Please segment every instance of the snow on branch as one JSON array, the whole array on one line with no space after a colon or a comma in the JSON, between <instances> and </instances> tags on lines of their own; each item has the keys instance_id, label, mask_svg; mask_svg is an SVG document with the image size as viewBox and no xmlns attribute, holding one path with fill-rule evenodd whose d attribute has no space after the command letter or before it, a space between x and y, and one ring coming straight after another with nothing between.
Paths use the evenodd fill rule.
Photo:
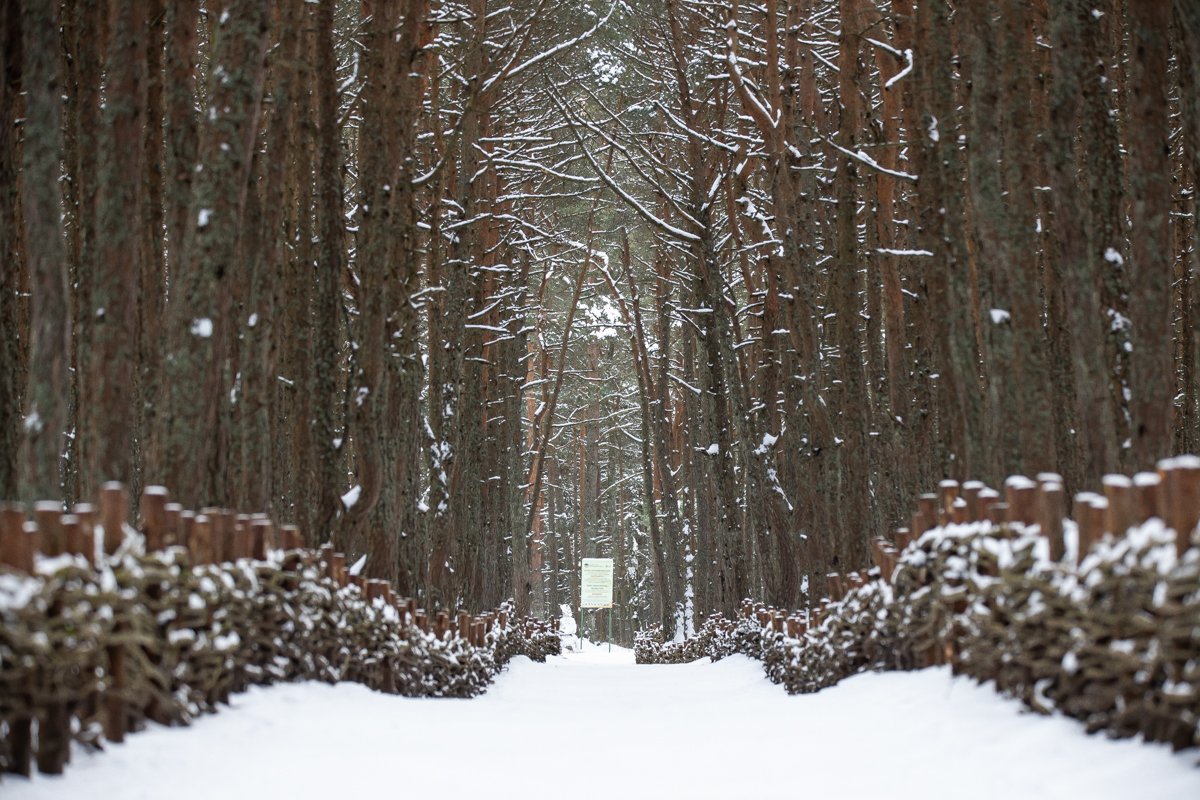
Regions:
<instances>
[{"instance_id":1,"label":"snow on branch","mask_svg":"<svg viewBox=\"0 0 1200 800\"><path fill-rule=\"evenodd\" d=\"M842 153L880 172L896 177L914 181L918 180L918 176L903 172L887 169L874 160L860 149L856 152L851 151L838 145L829 138L822 136L822 140L827 144Z\"/></svg>"}]
</instances>

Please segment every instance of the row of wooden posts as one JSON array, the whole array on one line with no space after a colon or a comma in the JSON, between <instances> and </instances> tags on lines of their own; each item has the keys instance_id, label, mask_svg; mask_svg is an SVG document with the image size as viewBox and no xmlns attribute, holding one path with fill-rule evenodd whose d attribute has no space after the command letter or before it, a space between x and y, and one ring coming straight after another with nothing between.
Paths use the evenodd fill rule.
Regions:
<instances>
[{"instance_id":1,"label":"row of wooden posts","mask_svg":"<svg viewBox=\"0 0 1200 800\"><path fill-rule=\"evenodd\" d=\"M101 488L99 508L89 503L77 503L70 513L64 513L62 502L38 501L30 519L21 503L0 503L0 564L33 575L35 554L51 557L67 554L83 556L93 567L98 551L110 556L116 554L124 540L130 510L129 493L122 483L110 482ZM304 545L299 529L291 524L276 526L266 514L237 514L227 509L210 507L194 512L168 501L168 491L162 486L147 486L141 494L139 531L144 535L146 553L177 546L187 549L192 565L218 564L245 558L264 560L269 550L301 550ZM368 602L380 598L397 609L408 623L443 639L447 633L463 638L473 646L482 646L493 625L507 625L507 607L474 616L463 610L453 614L441 609L431 615L412 598L394 597L390 582L349 574L344 553L334 552L332 544L325 544L315 553L325 575L342 588L355 584ZM521 621L528 630L548 630L547 624L531 619Z\"/></svg>"},{"instance_id":2,"label":"row of wooden posts","mask_svg":"<svg viewBox=\"0 0 1200 800\"><path fill-rule=\"evenodd\" d=\"M756 620L760 626L796 639L811 626L819 626L828 613L829 604L842 600L848 592L879 576L890 583L901 552L930 529L946 525L982 522L1027 526L1038 525L1040 534L1049 540L1051 559L1061 561L1066 554L1063 530L1066 502L1061 475L1043 472L1034 479L1015 475L1005 481L1004 495L978 481L942 480L936 493L919 494L910 527L897 528L891 541L881 536L872 543L875 570L827 574L827 594L813 610L784 611L745 599L740 608L741 617ZM1107 534L1119 535L1156 517L1186 541L1200 522L1200 457L1186 455L1160 461L1155 472L1139 472L1131 478L1121 474L1108 474L1102 479L1103 493L1079 492L1072 500L1072 518L1078 529L1077 561L1081 563L1093 545ZM726 620L721 627L730 632L735 625Z\"/></svg>"},{"instance_id":3,"label":"row of wooden posts","mask_svg":"<svg viewBox=\"0 0 1200 800\"><path fill-rule=\"evenodd\" d=\"M345 556L328 543L316 550L306 550L298 527L291 525L276 526L265 514L237 514L224 508L205 508L197 513L170 502L165 487L149 486L142 492L139 527L148 553L178 546L187 550L192 565L220 564L243 558L262 560L273 550L299 552L299 564L317 567L341 589L354 584L364 599L393 606L402 621L442 640L460 638L473 647L484 647L493 628L504 630L509 626L510 604L475 616L462 609L455 614L440 609L432 614L417 606L415 599L395 596L389 582L349 574ZM98 559L117 554L125 541L130 509L128 490L118 482L103 485L98 506L81 502L65 514L62 502L37 502L31 518L20 503L0 503L0 565L31 576L35 571L35 555L53 557L67 554L81 556L94 568ZM121 742L129 728L122 693L127 683L124 644L107 645L109 691L104 699L104 736L110 742ZM49 714L41 721L37 762L40 772L60 774L67 759L69 718L64 714ZM10 720L6 739L11 758L8 770L28 775L32 745L31 719ZM526 636L549 631L551 624L528 617L515 623Z\"/></svg>"}]
</instances>

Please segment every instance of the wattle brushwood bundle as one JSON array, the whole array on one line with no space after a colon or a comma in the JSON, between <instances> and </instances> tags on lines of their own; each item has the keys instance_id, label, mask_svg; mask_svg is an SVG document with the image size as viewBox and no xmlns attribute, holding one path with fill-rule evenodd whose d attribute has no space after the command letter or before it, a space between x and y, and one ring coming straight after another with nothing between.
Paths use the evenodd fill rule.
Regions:
<instances>
[{"instance_id":1,"label":"wattle brushwood bundle","mask_svg":"<svg viewBox=\"0 0 1200 800\"><path fill-rule=\"evenodd\" d=\"M389 584L347 574L343 554L301 548L295 529L275 529L267 519L244 519L219 511L195 515L165 506L165 494L154 488L143 499L142 533L124 522L125 492L119 485L105 487L99 525L94 527L90 507L73 516L41 503L31 523L18 506L0 508L0 763L5 771L28 774L33 755L41 772L60 773L69 757L71 740L93 748L145 726L146 720L182 725L251 685L297 680L354 681L384 692L408 696L469 697L482 693L495 674L516 654L540 661L560 651L560 640L543 622L513 619L510 605L479 615L437 613L432 619L410 599L393 598Z\"/></svg>"},{"instance_id":2,"label":"wattle brushwood bundle","mask_svg":"<svg viewBox=\"0 0 1200 800\"><path fill-rule=\"evenodd\" d=\"M912 530L900 529L894 542L876 541L874 569L849 576L850 589L842 592L842 575L829 575L830 594L811 611L785 613L746 601L736 622L713 616L691 640L664 644L650 631L635 647L638 663L675 663L739 652L762 660L768 676L792 693L814 692L864 670L912 669L947 663L1044 713L1056 710L1085 722L1089 730L1170 743L1176 749L1200 745L1200 540L1200 459L1182 457L1161 463L1159 472L1105 478L1105 496L1083 493L1075 497L1074 520L1062 519L1062 488L1054 475L1008 479L1006 503L981 485L944 483L938 495L922 495Z\"/></svg>"}]
</instances>

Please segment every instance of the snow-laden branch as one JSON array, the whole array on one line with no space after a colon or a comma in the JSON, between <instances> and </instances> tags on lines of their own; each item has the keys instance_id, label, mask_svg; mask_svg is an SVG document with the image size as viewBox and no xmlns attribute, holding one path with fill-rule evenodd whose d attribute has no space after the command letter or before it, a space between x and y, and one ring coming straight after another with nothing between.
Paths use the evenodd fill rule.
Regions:
<instances>
[{"instance_id":1,"label":"snow-laden branch","mask_svg":"<svg viewBox=\"0 0 1200 800\"><path fill-rule=\"evenodd\" d=\"M856 152L851 151L838 145L829 138L822 136L823 141L830 146L842 153L882 173L896 177L914 181L918 180L918 176L898 171L892 170L884 167L874 160L860 149Z\"/></svg>"},{"instance_id":2,"label":"snow-laden branch","mask_svg":"<svg viewBox=\"0 0 1200 800\"><path fill-rule=\"evenodd\" d=\"M617 2L613 1L607 14L590 29L579 36L555 46L531 58L508 72L506 77L513 77L542 61L572 47L589 38L608 22L617 6Z\"/></svg>"},{"instance_id":3,"label":"snow-laden branch","mask_svg":"<svg viewBox=\"0 0 1200 800\"><path fill-rule=\"evenodd\" d=\"M603 182L652 225L670 235L688 242L700 242L700 236L676 227L657 217L633 197L602 169L579 134L575 121L570 112L555 93L550 92L552 100L566 119L573 135L593 169Z\"/></svg>"},{"instance_id":4,"label":"snow-laden branch","mask_svg":"<svg viewBox=\"0 0 1200 800\"><path fill-rule=\"evenodd\" d=\"M903 256L934 256L933 252L927 250L915 249L902 249L876 248L876 252L884 254Z\"/></svg>"},{"instance_id":5,"label":"snow-laden branch","mask_svg":"<svg viewBox=\"0 0 1200 800\"><path fill-rule=\"evenodd\" d=\"M884 89L890 89L896 83L908 75L913 70L914 62L912 49L906 49L904 53L907 63L903 69L887 81L884 85Z\"/></svg>"}]
</instances>

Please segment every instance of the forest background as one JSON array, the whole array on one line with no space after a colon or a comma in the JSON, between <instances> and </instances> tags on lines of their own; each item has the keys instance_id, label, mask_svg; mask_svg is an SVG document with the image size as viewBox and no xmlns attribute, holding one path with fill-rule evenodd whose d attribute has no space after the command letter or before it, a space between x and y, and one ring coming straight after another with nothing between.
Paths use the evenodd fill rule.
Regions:
<instances>
[{"instance_id":1,"label":"forest background","mask_svg":"<svg viewBox=\"0 0 1200 800\"><path fill-rule=\"evenodd\" d=\"M827 573L866 567L872 538L904 522L915 493L946 477L1001 483L1007 474L1059 472L1068 492L1097 487L1103 473L1144 469L1171 453L1196 450L1200 433L1200 270L1194 241L1200 138L1200 5L1186 0L713 0L440 0L0 0L0 500L88 500L103 481L166 485L180 504L258 510L299 525L310 545L330 541L427 607L482 609L514 596L520 613L547 616L576 601L579 558L611 555L617 562L615 634L623 642L653 623L684 635L712 610L730 614L747 595L786 608L814 603Z\"/></svg>"}]
</instances>

